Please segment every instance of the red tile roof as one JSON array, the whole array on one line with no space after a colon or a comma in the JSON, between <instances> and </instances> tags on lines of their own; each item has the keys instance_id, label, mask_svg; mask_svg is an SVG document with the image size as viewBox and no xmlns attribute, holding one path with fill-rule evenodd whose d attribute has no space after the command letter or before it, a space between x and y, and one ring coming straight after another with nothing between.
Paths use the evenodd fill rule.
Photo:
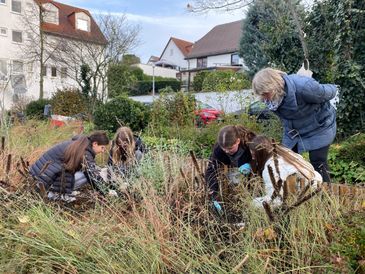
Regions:
<instances>
[{"instance_id":1,"label":"red tile roof","mask_svg":"<svg viewBox=\"0 0 365 274\"><path fill-rule=\"evenodd\" d=\"M160 58L162 57L166 49L170 42L171 41L173 41L175 44L180 50L185 57L190 53L193 43L191 42L180 39L173 37L171 37L165 47L161 54Z\"/></svg>"},{"instance_id":2,"label":"red tile roof","mask_svg":"<svg viewBox=\"0 0 365 274\"><path fill-rule=\"evenodd\" d=\"M42 24L42 28L44 32L55 35L68 38L99 44L106 44L107 40L101 31L91 15L88 10L83 9L63 4L55 1L49 0L35 0L36 3L40 4L51 3L59 9L59 25L55 24L43 22ZM74 24L74 13L82 12L86 14L90 17L90 32L80 30L75 28Z\"/></svg>"},{"instance_id":3,"label":"red tile roof","mask_svg":"<svg viewBox=\"0 0 365 274\"><path fill-rule=\"evenodd\" d=\"M187 58L188 59L222 54L229 53L237 52L239 47L239 43L242 32L241 26L242 22L241 20L216 26L211 30L204 36L194 44Z\"/></svg>"},{"instance_id":4,"label":"red tile roof","mask_svg":"<svg viewBox=\"0 0 365 274\"><path fill-rule=\"evenodd\" d=\"M185 57L190 53L193 43L191 42L176 38L172 37L171 38L171 39L181 51Z\"/></svg>"}]
</instances>

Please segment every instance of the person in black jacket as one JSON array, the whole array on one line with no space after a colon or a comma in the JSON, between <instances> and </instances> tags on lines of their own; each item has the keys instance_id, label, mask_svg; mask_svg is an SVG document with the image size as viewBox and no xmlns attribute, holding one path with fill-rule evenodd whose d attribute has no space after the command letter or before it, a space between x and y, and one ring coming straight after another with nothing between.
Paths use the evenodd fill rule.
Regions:
<instances>
[{"instance_id":1,"label":"person in black jacket","mask_svg":"<svg viewBox=\"0 0 365 274\"><path fill-rule=\"evenodd\" d=\"M60 195L65 194L69 195L75 190L88 183L99 191L102 191L100 172L99 168L95 162L95 155L104 152L109 142L109 140L105 132L97 131L88 136L77 136L71 140L60 143L54 146L43 154L30 168L30 173L36 180L39 184L43 184L48 193L48 198L53 199L60 198Z\"/></svg>"},{"instance_id":2,"label":"person in black jacket","mask_svg":"<svg viewBox=\"0 0 365 274\"><path fill-rule=\"evenodd\" d=\"M251 169L250 165L251 157L250 151L246 143L255 137L255 133L239 125L229 125L224 127L219 131L217 143L214 146L205 175L205 179L208 185L208 191L214 201L217 197L219 190L218 173L220 168L225 165L231 167L237 167L239 172L246 175L251 174Z\"/></svg>"},{"instance_id":3,"label":"person in black jacket","mask_svg":"<svg viewBox=\"0 0 365 274\"><path fill-rule=\"evenodd\" d=\"M109 154L108 165L112 167L112 170L118 174L124 175L129 174L131 170L142 158L146 150L144 145L140 137L133 135L132 130L128 127L120 127L117 131L113 140Z\"/></svg>"}]
</instances>

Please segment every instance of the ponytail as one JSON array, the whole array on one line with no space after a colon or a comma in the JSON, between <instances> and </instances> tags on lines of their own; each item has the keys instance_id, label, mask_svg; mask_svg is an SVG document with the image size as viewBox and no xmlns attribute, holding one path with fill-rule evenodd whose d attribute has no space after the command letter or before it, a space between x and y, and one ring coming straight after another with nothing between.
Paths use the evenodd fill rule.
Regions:
<instances>
[{"instance_id":1,"label":"ponytail","mask_svg":"<svg viewBox=\"0 0 365 274\"><path fill-rule=\"evenodd\" d=\"M101 131L97 131L88 136L83 136L85 135L80 136L77 140L73 141L66 149L64 155L64 159L65 169L68 171L74 172L80 169L84 156L87 147L95 142L99 145L109 145L109 140L105 132Z\"/></svg>"},{"instance_id":2,"label":"ponytail","mask_svg":"<svg viewBox=\"0 0 365 274\"><path fill-rule=\"evenodd\" d=\"M64 156L65 169L68 171L74 172L80 168L83 158L86 149L89 144L90 146L90 141L88 137L86 136L81 136L76 140L71 143L66 149Z\"/></svg>"}]
</instances>

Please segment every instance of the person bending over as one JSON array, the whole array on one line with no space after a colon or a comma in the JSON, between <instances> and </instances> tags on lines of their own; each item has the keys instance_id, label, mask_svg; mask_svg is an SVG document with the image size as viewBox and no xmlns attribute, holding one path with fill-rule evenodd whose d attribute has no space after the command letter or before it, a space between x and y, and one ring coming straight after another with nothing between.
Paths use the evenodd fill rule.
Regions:
<instances>
[{"instance_id":1,"label":"person bending over","mask_svg":"<svg viewBox=\"0 0 365 274\"><path fill-rule=\"evenodd\" d=\"M246 143L256 135L254 133L240 125L229 125L224 127L219 131L217 141L213 148L209 163L205 175L205 179L208 185L208 191L214 201L216 199L219 192L218 171L225 165L231 167L236 167L240 173L247 175L251 173L250 160L251 162L251 155Z\"/></svg>"},{"instance_id":2,"label":"person bending over","mask_svg":"<svg viewBox=\"0 0 365 274\"><path fill-rule=\"evenodd\" d=\"M146 151L146 149L140 137L134 136L132 130L128 127L120 127L117 131L113 140L109 154L108 165L112 167L112 170L118 174L126 175L130 173L131 169L142 159L143 155Z\"/></svg>"},{"instance_id":3,"label":"person bending over","mask_svg":"<svg viewBox=\"0 0 365 274\"><path fill-rule=\"evenodd\" d=\"M95 160L96 155L105 151L106 147L110 142L105 132L97 131L88 136L83 135L74 137L72 140L65 141L54 146L44 153L30 168L30 173L38 183L39 188L41 183L47 192L50 199L55 199L62 198L61 195L65 193L67 198L75 190L86 184L91 184L97 190L102 192L102 184L103 180L100 176L100 168L96 165Z\"/></svg>"},{"instance_id":4,"label":"person bending over","mask_svg":"<svg viewBox=\"0 0 365 274\"><path fill-rule=\"evenodd\" d=\"M270 68L265 68L256 73L252 82L253 91L257 95L265 102L269 109L275 113L282 121L284 129L284 133L282 141L283 145L296 152L301 153L308 150L311 164L322 175L324 182L330 182L329 169L327 161L329 147L336 135L336 109L330 104L330 100L336 96L338 87L333 84L320 84L312 78L294 74L288 75L281 71Z\"/></svg>"},{"instance_id":5,"label":"person bending over","mask_svg":"<svg viewBox=\"0 0 365 274\"><path fill-rule=\"evenodd\" d=\"M322 181L322 177L318 172L314 170L313 166L300 155L280 145L276 144L274 149L273 143L266 137L262 135L257 135L252 141L247 144L252 156L252 161L251 163L253 171L262 177L264 182L265 195L261 197L256 197L254 200L254 205L260 207L264 201L275 206L281 205L282 201L277 197L273 199L274 187L270 175L269 169L271 167L276 183L280 178L282 182L287 180L289 176L295 175L304 182L305 185L310 184L313 190L321 185ZM278 173L274 160L276 156L277 161ZM282 195L283 188L281 188L280 194Z\"/></svg>"}]
</instances>

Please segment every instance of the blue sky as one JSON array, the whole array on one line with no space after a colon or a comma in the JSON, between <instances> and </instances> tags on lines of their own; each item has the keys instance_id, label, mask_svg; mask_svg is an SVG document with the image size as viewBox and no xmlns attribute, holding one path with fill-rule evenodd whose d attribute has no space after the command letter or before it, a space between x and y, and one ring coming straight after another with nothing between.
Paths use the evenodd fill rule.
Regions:
<instances>
[{"instance_id":1,"label":"blue sky","mask_svg":"<svg viewBox=\"0 0 365 274\"><path fill-rule=\"evenodd\" d=\"M193 42L198 40L216 25L239 20L244 17L243 11L233 13L221 12L213 12L206 14L191 14L186 11L186 6L189 0L107 0L103 1L89 0L58 0L56 1L86 9L93 13L100 12L109 12L115 14L126 14L129 22L140 25L141 29L139 37L141 44L135 49L133 53L140 57L142 62L146 62L151 55L160 56L166 44L171 36Z\"/></svg>"}]
</instances>

